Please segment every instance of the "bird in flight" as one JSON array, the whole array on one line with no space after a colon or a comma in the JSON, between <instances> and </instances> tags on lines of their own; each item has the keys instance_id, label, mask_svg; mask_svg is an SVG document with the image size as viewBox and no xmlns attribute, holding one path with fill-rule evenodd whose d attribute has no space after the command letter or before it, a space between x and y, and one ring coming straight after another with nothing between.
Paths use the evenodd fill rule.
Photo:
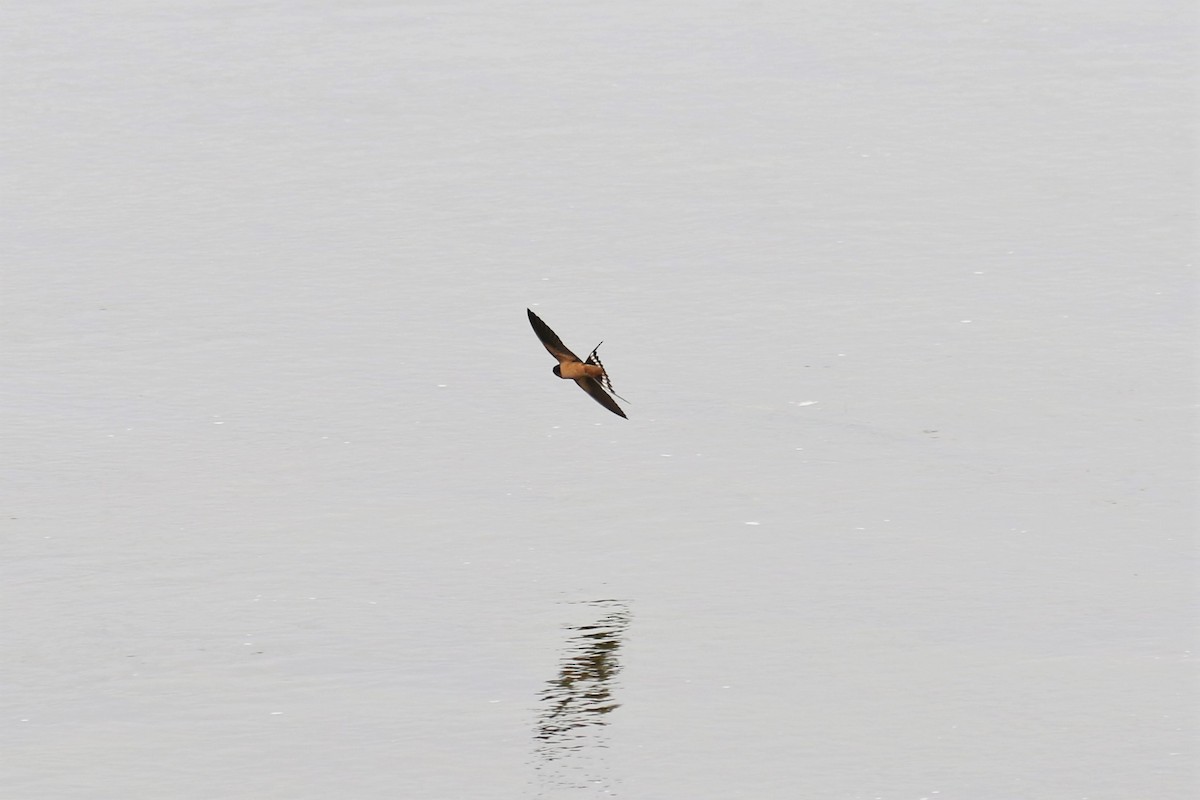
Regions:
<instances>
[{"instance_id":1,"label":"bird in flight","mask_svg":"<svg viewBox=\"0 0 1200 800\"><path fill-rule=\"evenodd\" d=\"M557 359L559 364L552 368L553 373L560 378L573 380L596 401L613 413L626 419L626 415L609 393L615 394L606 371L597 354L599 343L584 362L566 347L558 336L531 310L527 309L529 320L536 334L549 353Z\"/></svg>"}]
</instances>

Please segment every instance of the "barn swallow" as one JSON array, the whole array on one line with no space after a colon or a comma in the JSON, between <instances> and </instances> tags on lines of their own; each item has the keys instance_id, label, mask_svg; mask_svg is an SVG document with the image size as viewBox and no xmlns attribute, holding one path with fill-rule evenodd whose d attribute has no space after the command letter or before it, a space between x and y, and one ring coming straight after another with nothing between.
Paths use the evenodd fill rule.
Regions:
<instances>
[{"instance_id":1,"label":"barn swallow","mask_svg":"<svg viewBox=\"0 0 1200 800\"><path fill-rule=\"evenodd\" d=\"M594 399L608 410L626 419L625 414L608 392L615 394L606 371L597 355L599 343L585 362L580 359L566 347L558 336L531 310L527 309L529 320L536 334L549 353L557 359L559 364L551 369L558 378L573 380Z\"/></svg>"}]
</instances>

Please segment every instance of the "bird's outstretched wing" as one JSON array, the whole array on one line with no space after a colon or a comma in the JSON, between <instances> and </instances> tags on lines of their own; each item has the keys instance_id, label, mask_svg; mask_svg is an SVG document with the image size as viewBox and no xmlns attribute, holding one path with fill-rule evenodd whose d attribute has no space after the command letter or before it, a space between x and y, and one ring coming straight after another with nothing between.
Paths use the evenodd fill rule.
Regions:
<instances>
[{"instance_id":1,"label":"bird's outstretched wing","mask_svg":"<svg viewBox=\"0 0 1200 800\"><path fill-rule=\"evenodd\" d=\"M528 317L532 327L538 337L550 354L558 360L560 364L581 361L577 356L568 349L557 335L531 310L527 309Z\"/></svg>"},{"instance_id":2,"label":"bird's outstretched wing","mask_svg":"<svg viewBox=\"0 0 1200 800\"><path fill-rule=\"evenodd\" d=\"M599 382L593 378L577 378L576 383L595 400L607 409L623 418L627 418L626 415L613 398L607 394Z\"/></svg>"}]
</instances>

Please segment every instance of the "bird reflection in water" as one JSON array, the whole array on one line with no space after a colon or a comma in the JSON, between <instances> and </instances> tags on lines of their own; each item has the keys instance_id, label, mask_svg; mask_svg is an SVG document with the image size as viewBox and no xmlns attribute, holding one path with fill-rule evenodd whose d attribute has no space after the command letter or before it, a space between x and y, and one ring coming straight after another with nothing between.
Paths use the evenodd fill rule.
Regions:
<instances>
[{"instance_id":1,"label":"bird reflection in water","mask_svg":"<svg viewBox=\"0 0 1200 800\"><path fill-rule=\"evenodd\" d=\"M572 634L563 651L558 672L539 694L540 710L535 736L538 741L536 750L544 788L589 788L604 790L604 771L589 750L606 747L601 732L607 721L607 716L620 705L613 695L620 666L618 657L623 638L632 614L624 601L600 600L583 604L606 612L599 619L589 623L566 627Z\"/></svg>"}]
</instances>

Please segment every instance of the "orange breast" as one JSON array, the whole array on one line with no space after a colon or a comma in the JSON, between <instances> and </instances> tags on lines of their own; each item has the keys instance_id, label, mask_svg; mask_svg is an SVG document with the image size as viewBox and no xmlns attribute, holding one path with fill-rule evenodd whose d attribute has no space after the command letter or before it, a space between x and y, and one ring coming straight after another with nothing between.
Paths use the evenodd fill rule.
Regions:
<instances>
[{"instance_id":1,"label":"orange breast","mask_svg":"<svg viewBox=\"0 0 1200 800\"><path fill-rule=\"evenodd\" d=\"M599 366L577 362L560 364L560 374L565 379L574 379L584 377L589 377L598 378L604 375L604 370Z\"/></svg>"}]
</instances>

